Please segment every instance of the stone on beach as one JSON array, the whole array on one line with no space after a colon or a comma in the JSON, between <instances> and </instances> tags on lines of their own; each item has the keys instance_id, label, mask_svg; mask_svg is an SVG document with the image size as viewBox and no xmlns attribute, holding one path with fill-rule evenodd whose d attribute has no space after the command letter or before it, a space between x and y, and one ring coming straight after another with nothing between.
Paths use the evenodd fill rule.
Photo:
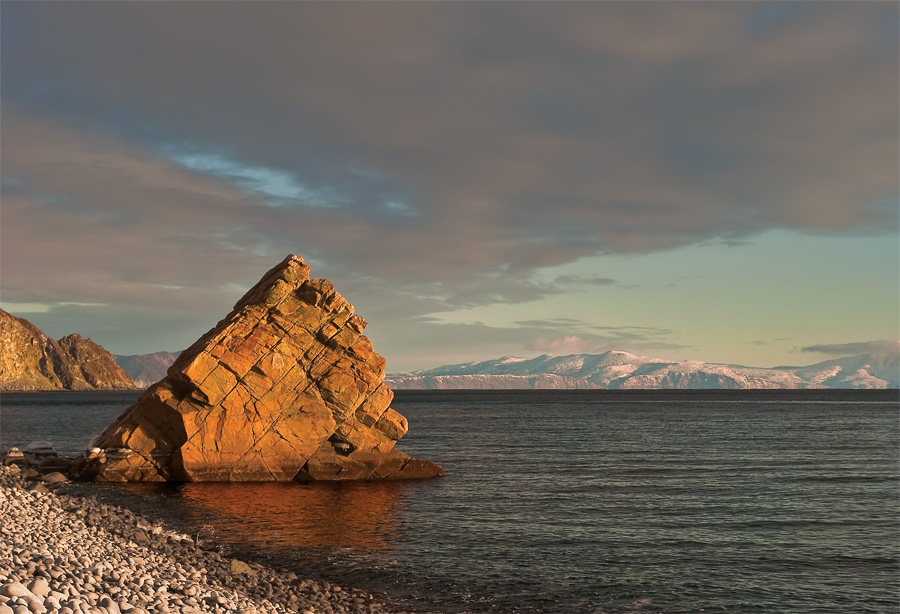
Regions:
<instances>
[{"instance_id":1,"label":"stone on beach","mask_svg":"<svg viewBox=\"0 0 900 614\"><path fill-rule=\"evenodd\" d=\"M28 490L20 472L0 465L0 614L17 613L104 614L146 614L150 612L225 614L231 612L278 614L307 611L341 614L375 614L387 611L370 596L360 590L341 590L326 583L300 579L289 573L223 556L216 551L199 548L187 535L176 533L128 510L83 497L52 492L38 493ZM235 562L251 572L234 575ZM147 537L146 543L129 537L139 531Z\"/></svg>"},{"instance_id":2,"label":"stone on beach","mask_svg":"<svg viewBox=\"0 0 900 614\"><path fill-rule=\"evenodd\" d=\"M309 279L309 268L299 256L291 255L267 273L235 306L234 310L178 358L165 378L150 388L91 444L101 449L80 460L73 473L79 479L102 481L261 481L430 478L444 474L437 464L412 458L393 447L408 430L406 419L389 406L394 393L383 383L385 362L362 332L367 324L326 279Z\"/></svg>"},{"instance_id":3,"label":"stone on beach","mask_svg":"<svg viewBox=\"0 0 900 614\"><path fill-rule=\"evenodd\" d=\"M16 466L21 465L27 465L28 462L21 450L17 447L11 447L6 453L4 457L3 464Z\"/></svg>"},{"instance_id":4,"label":"stone on beach","mask_svg":"<svg viewBox=\"0 0 900 614\"><path fill-rule=\"evenodd\" d=\"M47 580L42 577L37 577L30 582L27 588L34 595L43 597L47 597L51 591Z\"/></svg>"},{"instance_id":5,"label":"stone on beach","mask_svg":"<svg viewBox=\"0 0 900 614\"><path fill-rule=\"evenodd\" d=\"M43 481L50 483L61 483L68 482L68 478L60 472L54 471L43 476Z\"/></svg>"},{"instance_id":6,"label":"stone on beach","mask_svg":"<svg viewBox=\"0 0 900 614\"><path fill-rule=\"evenodd\" d=\"M34 597L33 593L29 590L24 585L19 582L11 582L0 587L0 596L13 597L11 598L22 597Z\"/></svg>"}]
</instances>

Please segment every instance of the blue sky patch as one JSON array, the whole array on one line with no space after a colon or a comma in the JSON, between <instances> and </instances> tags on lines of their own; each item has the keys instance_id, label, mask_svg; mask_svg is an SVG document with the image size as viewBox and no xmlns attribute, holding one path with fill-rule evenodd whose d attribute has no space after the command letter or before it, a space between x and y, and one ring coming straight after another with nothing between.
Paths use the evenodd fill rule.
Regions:
<instances>
[{"instance_id":1,"label":"blue sky patch","mask_svg":"<svg viewBox=\"0 0 900 614\"><path fill-rule=\"evenodd\" d=\"M297 205L316 208L331 208L341 204L341 200L333 190L313 187L304 184L289 172L262 166L246 165L219 153L171 152L166 157L183 166L194 171L215 176L243 190L263 196L269 205L276 206Z\"/></svg>"}]
</instances>

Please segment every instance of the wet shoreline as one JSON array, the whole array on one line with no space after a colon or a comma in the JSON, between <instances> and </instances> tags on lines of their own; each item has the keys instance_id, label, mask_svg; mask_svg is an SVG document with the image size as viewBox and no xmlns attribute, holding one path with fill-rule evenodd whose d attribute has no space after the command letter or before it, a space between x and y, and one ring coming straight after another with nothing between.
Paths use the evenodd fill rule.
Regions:
<instances>
[{"instance_id":1,"label":"wet shoreline","mask_svg":"<svg viewBox=\"0 0 900 614\"><path fill-rule=\"evenodd\" d=\"M47 612L76 613L141 614L152 612L271 613L394 614L402 610L383 599L365 591L297 577L296 573L231 556L212 536L186 534L172 529L172 523L134 513L131 509L105 502L111 492L98 496L85 495L82 489L59 482L24 479L19 466L0 467L0 560L0 613L25 611L37 614Z\"/></svg>"}]
</instances>

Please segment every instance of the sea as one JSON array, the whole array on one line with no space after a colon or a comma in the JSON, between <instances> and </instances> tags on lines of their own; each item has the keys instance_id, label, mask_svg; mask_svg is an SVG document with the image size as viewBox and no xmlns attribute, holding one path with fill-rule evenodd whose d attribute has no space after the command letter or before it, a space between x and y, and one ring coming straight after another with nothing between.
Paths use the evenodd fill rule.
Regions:
<instances>
[{"instance_id":1,"label":"sea","mask_svg":"<svg viewBox=\"0 0 900 614\"><path fill-rule=\"evenodd\" d=\"M542 613L893 613L900 611L900 391L600 391L397 391L393 407L409 419L410 431L397 446L411 455L440 462L448 474L429 481L291 484L77 485L104 498L173 523L201 542L218 543L231 555L249 557L314 578L379 594L404 611L439 614ZM3 394L0 398L0 449L50 440L61 453L76 454L138 396L136 392Z\"/></svg>"}]
</instances>

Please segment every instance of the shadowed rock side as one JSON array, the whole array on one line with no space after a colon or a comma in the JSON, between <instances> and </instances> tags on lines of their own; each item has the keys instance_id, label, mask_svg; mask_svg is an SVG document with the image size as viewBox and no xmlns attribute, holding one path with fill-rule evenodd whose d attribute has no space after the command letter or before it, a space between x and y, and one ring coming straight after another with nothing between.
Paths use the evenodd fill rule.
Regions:
<instances>
[{"instance_id":1,"label":"shadowed rock side","mask_svg":"<svg viewBox=\"0 0 900 614\"><path fill-rule=\"evenodd\" d=\"M114 357L106 350L89 339L76 334L66 336L56 341L50 338L30 322L0 309L0 390L8 391L21 390L124 390L136 388L133 380L115 361Z\"/></svg>"},{"instance_id":2,"label":"shadowed rock side","mask_svg":"<svg viewBox=\"0 0 900 614\"><path fill-rule=\"evenodd\" d=\"M383 383L385 362L362 333L366 323L326 279L308 279L309 268L299 256L290 256L266 274L237 304L227 317L177 358L165 378L151 387L92 443L101 449L76 463L76 478L100 481L260 481L429 478L443 475L443 470L435 463L413 459L393 447L407 431L407 420L389 406L394 394Z\"/></svg>"}]
</instances>

